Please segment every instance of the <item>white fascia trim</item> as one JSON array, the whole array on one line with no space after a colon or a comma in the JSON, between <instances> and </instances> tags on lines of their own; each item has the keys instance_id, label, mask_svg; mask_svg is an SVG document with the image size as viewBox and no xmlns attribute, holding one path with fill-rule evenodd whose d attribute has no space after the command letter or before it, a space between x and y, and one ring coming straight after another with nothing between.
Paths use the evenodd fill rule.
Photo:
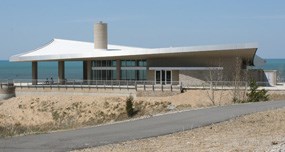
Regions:
<instances>
[{"instance_id":1,"label":"white fascia trim","mask_svg":"<svg viewBox=\"0 0 285 152\"><path fill-rule=\"evenodd\" d=\"M147 70L147 67L121 67L121 70Z\"/></svg>"},{"instance_id":2,"label":"white fascia trim","mask_svg":"<svg viewBox=\"0 0 285 152\"><path fill-rule=\"evenodd\" d=\"M223 67L149 67L149 70L223 70Z\"/></svg>"},{"instance_id":3,"label":"white fascia trim","mask_svg":"<svg viewBox=\"0 0 285 152\"><path fill-rule=\"evenodd\" d=\"M147 70L147 67L121 67L121 70ZM116 70L116 67L92 67L92 70Z\"/></svg>"},{"instance_id":4,"label":"white fascia trim","mask_svg":"<svg viewBox=\"0 0 285 152\"><path fill-rule=\"evenodd\" d=\"M92 67L92 70L116 70L116 67Z\"/></svg>"}]
</instances>

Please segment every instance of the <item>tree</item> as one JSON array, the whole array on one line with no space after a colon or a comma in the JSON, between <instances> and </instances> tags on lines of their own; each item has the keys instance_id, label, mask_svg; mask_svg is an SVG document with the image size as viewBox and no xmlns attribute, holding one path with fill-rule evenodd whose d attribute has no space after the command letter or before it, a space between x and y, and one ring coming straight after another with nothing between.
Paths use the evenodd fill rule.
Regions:
<instances>
[{"instance_id":1,"label":"tree","mask_svg":"<svg viewBox=\"0 0 285 152\"><path fill-rule=\"evenodd\" d=\"M247 95L246 97L247 90L247 86L248 82L249 72L247 68L243 69L243 66L245 66L249 65L249 61L243 60L239 57L236 57L232 73L233 73L233 77L232 84L231 84L233 88L232 91L232 98L234 103L238 103L246 101Z\"/></svg>"},{"instance_id":2,"label":"tree","mask_svg":"<svg viewBox=\"0 0 285 152\"><path fill-rule=\"evenodd\" d=\"M268 96L270 95L267 95L267 91L264 89L258 90L258 86L254 80L253 79L250 83L250 92L246 94L248 98L247 101L248 102L253 102L264 101L268 101Z\"/></svg>"},{"instance_id":3,"label":"tree","mask_svg":"<svg viewBox=\"0 0 285 152\"><path fill-rule=\"evenodd\" d=\"M207 95L209 99L212 103L214 105L216 105L218 101L219 105L221 100L223 92L223 71L220 69L214 67L210 67L209 70L209 75L208 79L209 89L207 89ZM220 89L220 92L217 92L218 89ZM218 99L216 98L217 94L219 98Z\"/></svg>"},{"instance_id":4,"label":"tree","mask_svg":"<svg viewBox=\"0 0 285 152\"><path fill-rule=\"evenodd\" d=\"M133 106L133 97L131 94L126 100L126 110L128 117L132 117L135 113Z\"/></svg>"}]
</instances>

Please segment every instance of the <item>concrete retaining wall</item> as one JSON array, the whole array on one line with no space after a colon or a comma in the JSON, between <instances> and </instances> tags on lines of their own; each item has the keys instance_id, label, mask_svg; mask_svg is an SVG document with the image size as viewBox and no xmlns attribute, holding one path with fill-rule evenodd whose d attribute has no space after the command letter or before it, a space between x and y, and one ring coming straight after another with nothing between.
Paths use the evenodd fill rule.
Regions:
<instances>
[{"instance_id":1,"label":"concrete retaining wall","mask_svg":"<svg viewBox=\"0 0 285 152\"><path fill-rule=\"evenodd\" d=\"M136 92L134 89L127 89L109 88L55 88L45 87L47 88L40 87L34 88L36 87L29 87L31 88L25 87L17 87L16 90L16 94L17 96L26 95L40 94L44 95L59 94L64 94L83 95L89 95L108 96L127 96L131 94L135 96Z\"/></svg>"},{"instance_id":2,"label":"concrete retaining wall","mask_svg":"<svg viewBox=\"0 0 285 152\"><path fill-rule=\"evenodd\" d=\"M182 82L183 82L183 86L184 86L201 85L207 81L210 81L209 76L209 71L195 70L188 71L186 70L180 70L179 73L179 81Z\"/></svg>"},{"instance_id":3,"label":"concrete retaining wall","mask_svg":"<svg viewBox=\"0 0 285 152\"><path fill-rule=\"evenodd\" d=\"M202 85L204 83L208 81L234 81L234 79L226 76L227 71L221 71L197 70L193 70L189 71L185 70L180 70L179 73L179 80L181 83L182 81L184 86ZM240 73L240 75L239 79L242 81L248 81L252 79L258 82L266 82L263 84L259 84L261 85L265 85L268 83L273 86L276 85L276 71L272 70L273 71L268 71L260 69L252 69L247 71L243 69ZM271 75L270 74L271 78L269 81L266 75L266 73L272 74ZM234 73L234 71L231 72Z\"/></svg>"},{"instance_id":4,"label":"concrete retaining wall","mask_svg":"<svg viewBox=\"0 0 285 152\"><path fill-rule=\"evenodd\" d=\"M136 96L139 97L158 97L171 96L176 95L182 93L178 91L137 91L137 92Z\"/></svg>"},{"instance_id":5,"label":"concrete retaining wall","mask_svg":"<svg viewBox=\"0 0 285 152\"><path fill-rule=\"evenodd\" d=\"M57 87L58 86L50 87L34 86L16 87L16 94L17 96L26 95L31 95L38 94L42 95L63 94L84 95L105 96L127 96L131 95L136 96L167 96L176 94L180 93L180 87L178 86L167 86L153 85L155 86L150 85L146 85L145 87L142 85L138 85L136 89L133 85L128 88L124 86L120 88L116 87L102 87L104 88L98 87L64 87L65 86Z\"/></svg>"},{"instance_id":6,"label":"concrete retaining wall","mask_svg":"<svg viewBox=\"0 0 285 152\"><path fill-rule=\"evenodd\" d=\"M3 100L8 99L14 97L15 97L15 87L11 85L4 84L0 84L0 101Z\"/></svg>"}]
</instances>

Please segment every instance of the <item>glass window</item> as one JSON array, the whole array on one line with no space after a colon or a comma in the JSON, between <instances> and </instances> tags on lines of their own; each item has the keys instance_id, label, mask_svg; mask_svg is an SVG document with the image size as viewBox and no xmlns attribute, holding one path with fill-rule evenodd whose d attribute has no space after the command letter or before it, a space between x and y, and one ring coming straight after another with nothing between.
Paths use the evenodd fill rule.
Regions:
<instances>
[{"instance_id":1,"label":"glass window","mask_svg":"<svg viewBox=\"0 0 285 152\"><path fill-rule=\"evenodd\" d=\"M144 76L145 70L138 70L138 80L145 80L145 74Z\"/></svg>"},{"instance_id":2,"label":"glass window","mask_svg":"<svg viewBox=\"0 0 285 152\"><path fill-rule=\"evenodd\" d=\"M97 63L97 67L101 67L102 66L101 61L102 60L98 60Z\"/></svg>"},{"instance_id":3,"label":"glass window","mask_svg":"<svg viewBox=\"0 0 285 152\"><path fill-rule=\"evenodd\" d=\"M144 65L143 61L142 60L138 62L138 66L143 67Z\"/></svg>"},{"instance_id":4,"label":"glass window","mask_svg":"<svg viewBox=\"0 0 285 152\"><path fill-rule=\"evenodd\" d=\"M146 60L121 60L121 66L124 67L132 67L136 66L145 67L146 65Z\"/></svg>"},{"instance_id":5,"label":"glass window","mask_svg":"<svg viewBox=\"0 0 285 152\"><path fill-rule=\"evenodd\" d=\"M142 67L146 67L146 60L139 60L138 62L138 66Z\"/></svg>"},{"instance_id":6,"label":"glass window","mask_svg":"<svg viewBox=\"0 0 285 152\"><path fill-rule=\"evenodd\" d=\"M111 61L109 60L106 61L106 66L109 67L111 66Z\"/></svg>"},{"instance_id":7,"label":"glass window","mask_svg":"<svg viewBox=\"0 0 285 152\"><path fill-rule=\"evenodd\" d=\"M96 67L96 61L93 61L92 64L93 67Z\"/></svg>"},{"instance_id":8,"label":"glass window","mask_svg":"<svg viewBox=\"0 0 285 152\"><path fill-rule=\"evenodd\" d=\"M125 66L130 67L131 65L131 61L127 61L127 65Z\"/></svg>"},{"instance_id":9,"label":"glass window","mask_svg":"<svg viewBox=\"0 0 285 152\"><path fill-rule=\"evenodd\" d=\"M123 73L123 70L121 70L120 73L120 79L123 80L124 80L124 76L125 77Z\"/></svg>"},{"instance_id":10,"label":"glass window","mask_svg":"<svg viewBox=\"0 0 285 152\"><path fill-rule=\"evenodd\" d=\"M133 60L127 60L126 62L126 66L129 67L136 66L135 61Z\"/></svg>"},{"instance_id":11,"label":"glass window","mask_svg":"<svg viewBox=\"0 0 285 152\"><path fill-rule=\"evenodd\" d=\"M99 73L97 73L98 79L96 80L101 80L102 78L102 71L100 70L95 70Z\"/></svg>"},{"instance_id":12,"label":"glass window","mask_svg":"<svg viewBox=\"0 0 285 152\"><path fill-rule=\"evenodd\" d=\"M166 78L167 84L171 84L171 71L166 71Z\"/></svg>"},{"instance_id":13,"label":"glass window","mask_svg":"<svg viewBox=\"0 0 285 152\"><path fill-rule=\"evenodd\" d=\"M134 70L128 70L128 75L127 76L129 80L136 80L136 71Z\"/></svg>"},{"instance_id":14,"label":"glass window","mask_svg":"<svg viewBox=\"0 0 285 152\"><path fill-rule=\"evenodd\" d=\"M160 79L161 75L160 77L161 71L156 71L156 84L160 84Z\"/></svg>"},{"instance_id":15,"label":"glass window","mask_svg":"<svg viewBox=\"0 0 285 152\"><path fill-rule=\"evenodd\" d=\"M116 70L112 70L112 80L116 80L117 78L117 71Z\"/></svg>"},{"instance_id":16,"label":"glass window","mask_svg":"<svg viewBox=\"0 0 285 152\"><path fill-rule=\"evenodd\" d=\"M102 62L102 67L106 67L106 61L104 59Z\"/></svg>"},{"instance_id":17,"label":"glass window","mask_svg":"<svg viewBox=\"0 0 285 152\"><path fill-rule=\"evenodd\" d=\"M126 61L124 60L121 61L121 66L124 67L126 66Z\"/></svg>"},{"instance_id":18,"label":"glass window","mask_svg":"<svg viewBox=\"0 0 285 152\"><path fill-rule=\"evenodd\" d=\"M136 66L136 61L132 60L131 62L131 66Z\"/></svg>"},{"instance_id":19,"label":"glass window","mask_svg":"<svg viewBox=\"0 0 285 152\"><path fill-rule=\"evenodd\" d=\"M104 67L115 67L116 69L117 64L116 60L96 60L92 62L92 66L95 67L101 67L99 71L98 68L96 71L95 68L92 72L92 78L95 80L116 80L117 78L117 72L114 68L114 70L104 69ZM131 70L121 70L121 80L146 80L147 78L147 71L145 70L133 70L129 69ZM137 66L142 67L146 67L146 60L121 60L121 67L133 67Z\"/></svg>"},{"instance_id":20,"label":"glass window","mask_svg":"<svg viewBox=\"0 0 285 152\"><path fill-rule=\"evenodd\" d=\"M116 67L116 61L114 60L112 60L112 65L110 66L115 67Z\"/></svg>"},{"instance_id":21,"label":"glass window","mask_svg":"<svg viewBox=\"0 0 285 152\"><path fill-rule=\"evenodd\" d=\"M116 80L117 76L116 78L117 74L116 76L116 70L93 70L92 74L93 74L92 78L94 79L92 80Z\"/></svg>"},{"instance_id":22,"label":"glass window","mask_svg":"<svg viewBox=\"0 0 285 152\"><path fill-rule=\"evenodd\" d=\"M165 70L161 70L161 78L162 84L165 84Z\"/></svg>"}]
</instances>

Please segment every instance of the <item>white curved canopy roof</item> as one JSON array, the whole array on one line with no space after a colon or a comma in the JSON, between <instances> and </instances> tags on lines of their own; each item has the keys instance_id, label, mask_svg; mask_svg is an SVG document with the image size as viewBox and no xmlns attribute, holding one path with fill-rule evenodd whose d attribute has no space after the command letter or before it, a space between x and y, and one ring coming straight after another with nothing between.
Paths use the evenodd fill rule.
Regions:
<instances>
[{"instance_id":1,"label":"white curved canopy roof","mask_svg":"<svg viewBox=\"0 0 285 152\"><path fill-rule=\"evenodd\" d=\"M108 50L102 49L94 49L94 43L69 40L57 39L53 39L52 41L45 45L37 49L24 53L15 55L10 57L10 61L14 62L35 61L44 61L67 60L75 60L92 59L122 57L143 56L148 57L152 56L175 55L179 54L182 55L197 53L216 52L220 52L221 54L228 54L231 52L235 51L235 55L237 52L243 52L243 56L245 53L252 61L257 49L257 45L252 43L241 44L229 45L214 45L204 46L182 47L158 48L144 48L132 47L116 45L108 45ZM224 51L222 53L219 51Z\"/></svg>"}]
</instances>

